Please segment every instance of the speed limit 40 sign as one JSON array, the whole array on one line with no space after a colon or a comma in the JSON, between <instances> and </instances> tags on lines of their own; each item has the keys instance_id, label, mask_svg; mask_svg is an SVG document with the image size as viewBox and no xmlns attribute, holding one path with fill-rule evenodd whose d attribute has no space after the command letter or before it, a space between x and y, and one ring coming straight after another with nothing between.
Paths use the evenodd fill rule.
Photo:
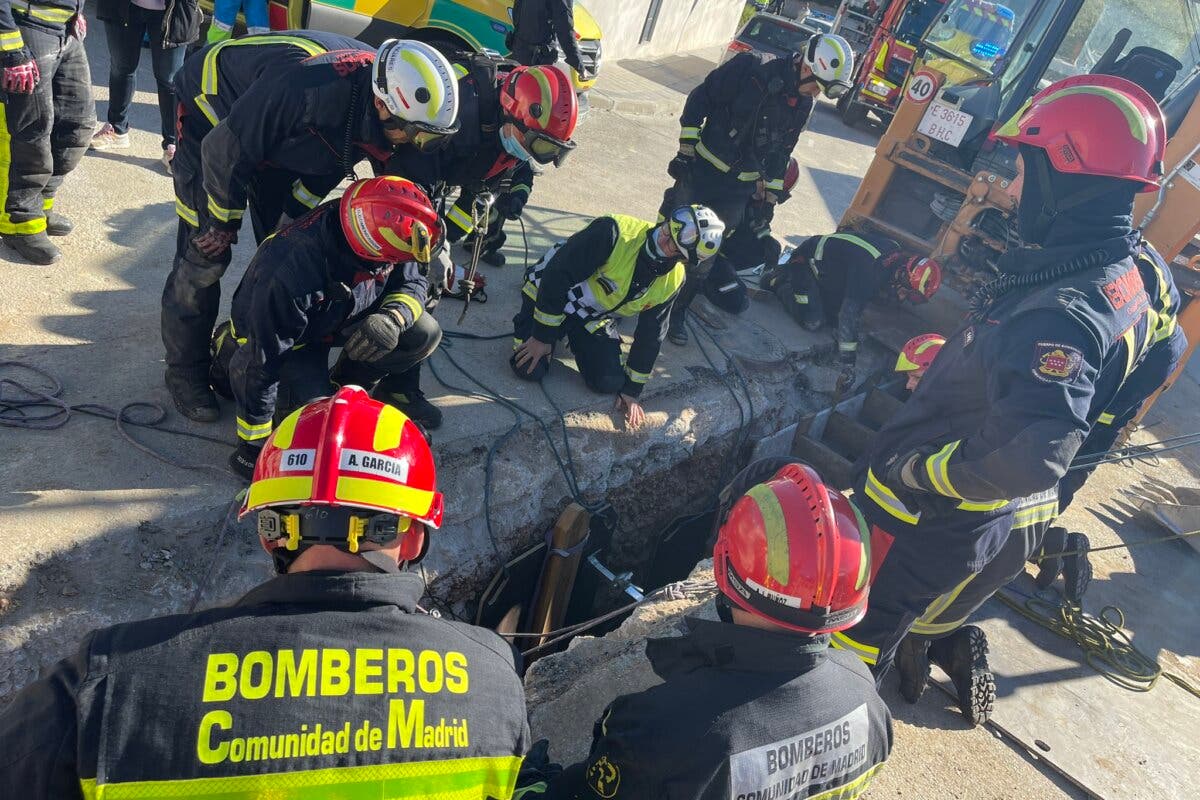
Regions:
<instances>
[{"instance_id":1,"label":"speed limit 40 sign","mask_svg":"<svg viewBox=\"0 0 1200 800\"><path fill-rule=\"evenodd\" d=\"M933 74L925 70L920 70L913 75L906 90L906 100L918 104L924 104L930 101L936 93L937 87L937 80Z\"/></svg>"}]
</instances>

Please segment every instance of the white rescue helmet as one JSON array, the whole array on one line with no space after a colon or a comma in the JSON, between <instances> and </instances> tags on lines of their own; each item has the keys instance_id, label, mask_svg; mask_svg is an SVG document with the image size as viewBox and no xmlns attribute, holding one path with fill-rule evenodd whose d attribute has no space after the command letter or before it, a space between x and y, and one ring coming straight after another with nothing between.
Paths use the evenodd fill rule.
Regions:
<instances>
[{"instance_id":1,"label":"white rescue helmet","mask_svg":"<svg viewBox=\"0 0 1200 800\"><path fill-rule=\"evenodd\" d=\"M422 149L432 149L432 145L443 142L458 130L459 95L458 84L451 62L435 48L423 42L408 40L388 39L380 46L374 62L372 86L374 93L398 122L387 127L408 129L409 140Z\"/></svg>"},{"instance_id":2,"label":"white rescue helmet","mask_svg":"<svg viewBox=\"0 0 1200 800\"><path fill-rule=\"evenodd\" d=\"M725 229L724 223L714 211L703 205L690 205L676 208L667 220L668 228L672 239L679 248L690 266L694 266L716 255L721 246Z\"/></svg>"},{"instance_id":3,"label":"white rescue helmet","mask_svg":"<svg viewBox=\"0 0 1200 800\"><path fill-rule=\"evenodd\" d=\"M854 69L854 54L847 40L835 34L820 34L811 36L796 61L809 67L815 80L821 87L825 95L831 99L836 99L846 93L851 87L851 81Z\"/></svg>"}]
</instances>

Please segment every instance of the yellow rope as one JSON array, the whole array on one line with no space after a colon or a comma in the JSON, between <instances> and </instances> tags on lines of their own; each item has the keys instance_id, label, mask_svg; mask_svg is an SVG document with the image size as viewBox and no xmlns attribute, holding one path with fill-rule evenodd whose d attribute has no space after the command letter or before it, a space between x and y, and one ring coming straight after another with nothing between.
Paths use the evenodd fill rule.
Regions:
<instances>
[{"instance_id":1,"label":"yellow rope","mask_svg":"<svg viewBox=\"0 0 1200 800\"><path fill-rule=\"evenodd\" d=\"M1164 672L1158 662L1138 650L1124 631L1125 619L1123 611L1114 605L1105 606L1097 617L1084 611L1081 606L1063 603L1057 604L1035 597L1027 597L1023 602L1011 596L1008 591L1000 591L995 596L1007 606L1031 621L1078 645L1084 653L1086 663L1111 682L1131 691L1146 692L1152 689L1160 677L1164 677L1200 700L1200 690L1180 676Z\"/></svg>"}]
</instances>

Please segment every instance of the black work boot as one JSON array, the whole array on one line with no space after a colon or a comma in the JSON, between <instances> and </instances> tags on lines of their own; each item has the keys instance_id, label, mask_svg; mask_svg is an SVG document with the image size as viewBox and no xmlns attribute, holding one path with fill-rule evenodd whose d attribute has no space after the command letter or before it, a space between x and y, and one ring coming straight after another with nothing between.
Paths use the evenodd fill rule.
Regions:
<instances>
[{"instance_id":1,"label":"black work boot","mask_svg":"<svg viewBox=\"0 0 1200 800\"><path fill-rule=\"evenodd\" d=\"M1038 559L1039 572L1035 579L1035 584L1040 591L1050 587L1063 569L1063 558L1057 554L1068 549L1066 544L1068 535L1067 531L1059 526L1052 526L1044 533L1041 551L1044 555Z\"/></svg>"},{"instance_id":2,"label":"black work boot","mask_svg":"<svg viewBox=\"0 0 1200 800\"><path fill-rule=\"evenodd\" d=\"M506 256L497 250L481 252L480 260L487 264L496 267L503 267L506 262Z\"/></svg>"},{"instance_id":3,"label":"black work boot","mask_svg":"<svg viewBox=\"0 0 1200 800\"><path fill-rule=\"evenodd\" d=\"M443 414L435 405L428 400L420 389L409 389L403 392L395 391L387 391L384 381L373 393L374 398L393 406L401 411L426 430L435 430L441 426L443 419Z\"/></svg>"},{"instance_id":4,"label":"black work boot","mask_svg":"<svg viewBox=\"0 0 1200 800\"><path fill-rule=\"evenodd\" d=\"M1072 532L1067 534L1065 551L1073 554L1063 557L1064 596L1070 603L1079 604L1091 581L1093 572L1088 553L1090 546L1090 539L1083 533ZM1084 551L1077 553L1073 551Z\"/></svg>"},{"instance_id":5,"label":"black work boot","mask_svg":"<svg viewBox=\"0 0 1200 800\"><path fill-rule=\"evenodd\" d=\"M421 365L419 364L401 373L389 374L380 381L371 392L372 398L391 405L400 410L426 430L435 430L441 426L443 418L442 412L428 400L419 388Z\"/></svg>"},{"instance_id":6,"label":"black work boot","mask_svg":"<svg viewBox=\"0 0 1200 800\"><path fill-rule=\"evenodd\" d=\"M951 679L954 685L962 714L974 725L983 724L991 717L996 697L995 681L987 660L988 645L984 631L976 626L966 625L944 638L934 641L929 647L929 660L938 665Z\"/></svg>"},{"instance_id":7,"label":"black work boot","mask_svg":"<svg viewBox=\"0 0 1200 800\"><path fill-rule=\"evenodd\" d=\"M165 381L174 403L179 412L190 420L206 423L214 423L219 419L220 411L216 396L209 384L207 370L197 373L184 372L168 368Z\"/></svg>"},{"instance_id":8,"label":"black work boot","mask_svg":"<svg viewBox=\"0 0 1200 800\"><path fill-rule=\"evenodd\" d=\"M74 229L74 225L71 219L58 212L51 211L47 213L47 224L46 233L50 236L65 236L71 233Z\"/></svg>"},{"instance_id":9,"label":"black work boot","mask_svg":"<svg viewBox=\"0 0 1200 800\"><path fill-rule=\"evenodd\" d=\"M902 696L909 704L917 703L925 690L930 674L929 650L930 640L924 636L909 634L901 643L897 651L894 662L899 676L899 689Z\"/></svg>"},{"instance_id":10,"label":"black work boot","mask_svg":"<svg viewBox=\"0 0 1200 800\"><path fill-rule=\"evenodd\" d=\"M23 258L30 263L38 265L49 265L58 261L61 257L61 252L57 246L51 242L45 231L32 234L2 234L3 241L13 249Z\"/></svg>"}]
</instances>

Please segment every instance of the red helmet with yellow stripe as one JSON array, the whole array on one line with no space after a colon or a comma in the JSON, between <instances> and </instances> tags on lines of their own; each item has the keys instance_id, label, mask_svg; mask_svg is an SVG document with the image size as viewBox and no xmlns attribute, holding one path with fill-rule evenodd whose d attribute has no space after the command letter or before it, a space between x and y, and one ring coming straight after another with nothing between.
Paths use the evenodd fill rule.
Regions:
<instances>
[{"instance_id":1,"label":"red helmet with yellow stripe","mask_svg":"<svg viewBox=\"0 0 1200 800\"><path fill-rule=\"evenodd\" d=\"M944 336L936 333L926 333L912 338L905 344L900 353L894 371L901 372L918 372L923 373L933 362L946 340Z\"/></svg>"},{"instance_id":2,"label":"red helmet with yellow stripe","mask_svg":"<svg viewBox=\"0 0 1200 800\"><path fill-rule=\"evenodd\" d=\"M716 521L718 532L714 553L714 576L719 590L740 609L783 627L805 633L820 634L843 630L856 624L866 613L871 573L871 540L867 524L850 502L837 490L826 486L811 466L783 459L767 459L747 466L722 493Z\"/></svg>"},{"instance_id":3,"label":"red helmet with yellow stripe","mask_svg":"<svg viewBox=\"0 0 1200 800\"><path fill-rule=\"evenodd\" d=\"M286 539L287 550L298 550L301 545L329 544L358 553L361 540L385 544L408 532L413 520L434 528L441 527L444 497L436 488L436 470L431 449L417 425L398 409L370 398L365 389L346 385L329 398L317 400L292 413L272 432L259 456L239 517L259 511L259 534L269 540ZM421 553L405 553L404 560L415 560Z\"/></svg>"},{"instance_id":4,"label":"red helmet with yellow stripe","mask_svg":"<svg viewBox=\"0 0 1200 800\"><path fill-rule=\"evenodd\" d=\"M395 176L382 176L355 182L344 193L340 202L340 217L342 229L348 243L355 255L369 261L388 263L413 261L428 263L440 237L439 217L427 195L411 181Z\"/></svg>"},{"instance_id":5,"label":"red helmet with yellow stripe","mask_svg":"<svg viewBox=\"0 0 1200 800\"><path fill-rule=\"evenodd\" d=\"M932 298L940 286L942 278L942 268L936 260L911 253L897 252L888 257L891 266L895 269L894 282L899 299L914 304L922 304Z\"/></svg>"},{"instance_id":6,"label":"red helmet with yellow stripe","mask_svg":"<svg viewBox=\"0 0 1200 800\"><path fill-rule=\"evenodd\" d=\"M511 70L502 83L500 89L500 102L505 121L519 129L518 148L538 163L559 165L576 146L571 137L578 121L578 102L574 88L566 74L556 66L520 66Z\"/></svg>"}]
</instances>

